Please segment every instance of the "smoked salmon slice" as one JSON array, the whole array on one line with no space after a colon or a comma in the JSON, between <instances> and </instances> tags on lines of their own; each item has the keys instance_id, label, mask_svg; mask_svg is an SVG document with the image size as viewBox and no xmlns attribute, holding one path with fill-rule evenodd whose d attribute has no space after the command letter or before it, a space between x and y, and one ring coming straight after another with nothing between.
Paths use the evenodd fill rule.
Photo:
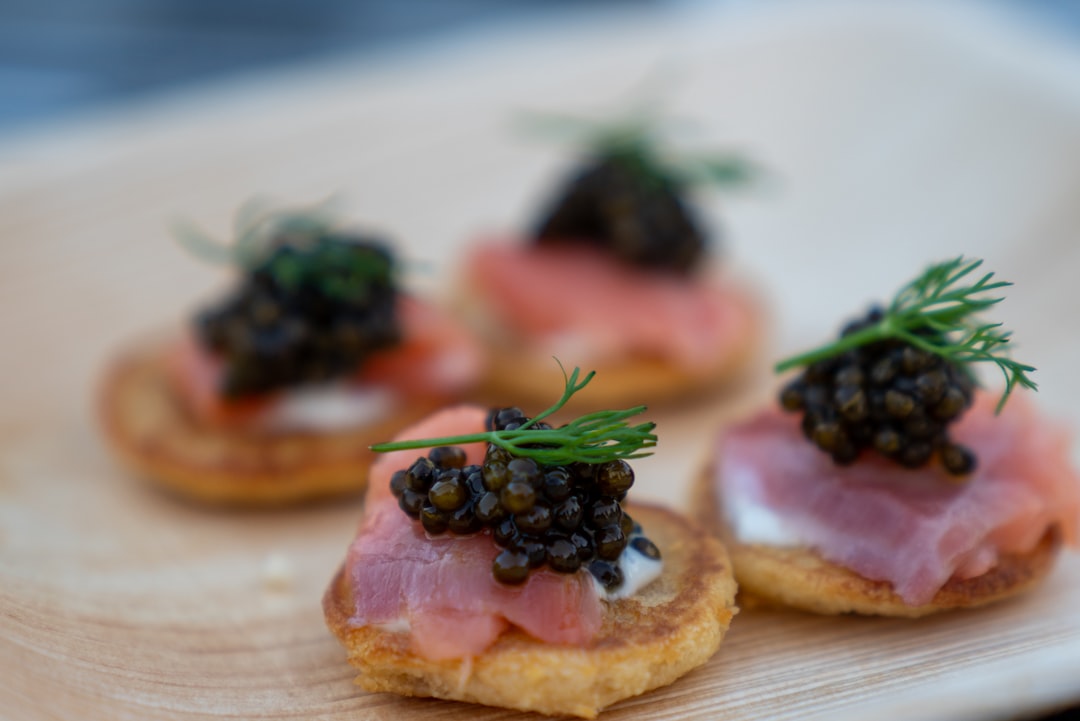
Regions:
<instances>
[{"instance_id":1,"label":"smoked salmon slice","mask_svg":"<svg viewBox=\"0 0 1080 721\"><path fill-rule=\"evenodd\" d=\"M473 248L464 265L472 292L479 296L500 326L548 348L586 346L593 358L645 357L662 359L690 371L713 366L728 347L739 347L750 332L756 314L745 296L727 285L637 268L615 261L601 250L584 245L563 244L539 246L502 240L480 243Z\"/></svg>"}]
</instances>

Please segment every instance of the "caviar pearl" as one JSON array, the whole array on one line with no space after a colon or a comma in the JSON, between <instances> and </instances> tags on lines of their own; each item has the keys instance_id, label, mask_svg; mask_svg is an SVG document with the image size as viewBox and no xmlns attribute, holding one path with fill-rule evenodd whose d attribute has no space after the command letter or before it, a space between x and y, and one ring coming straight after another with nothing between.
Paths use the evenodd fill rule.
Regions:
<instances>
[{"instance_id":1,"label":"caviar pearl","mask_svg":"<svg viewBox=\"0 0 1080 721\"><path fill-rule=\"evenodd\" d=\"M625 493L630 489L634 481L634 474L632 469L626 461L620 459L602 465L596 473L596 483L599 490L603 495L613 496Z\"/></svg>"},{"instance_id":2,"label":"caviar pearl","mask_svg":"<svg viewBox=\"0 0 1080 721\"><path fill-rule=\"evenodd\" d=\"M574 573L582 566L576 545L568 539L558 539L548 545L547 552L547 563L553 570L563 573Z\"/></svg>"},{"instance_id":3,"label":"caviar pearl","mask_svg":"<svg viewBox=\"0 0 1080 721\"><path fill-rule=\"evenodd\" d=\"M512 518L507 518L495 525L493 529L493 539L498 546L503 547L509 547L517 538L519 534Z\"/></svg>"},{"instance_id":4,"label":"caviar pearl","mask_svg":"<svg viewBox=\"0 0 1080 721\"><path fill-rule=\"evenodd\" d=\"M406 485L409 490L419 493L426 493L430 487L434 479L435 466L428 458L418 458L409 468L406 474Z\"/></svg>"},{"instance_id":5,"label":"caviar pearl","mask_svg":"<svg viewBox=\"0 0 1080 721\"><path fill-rule=\"evenodd\" d=\"M519 585L527 580L530 569L529 557L523 550L517 550L505 549L498 554L493 563L493 574L496 580L507 585Z\"/></svg>"},{"instance_id":6,"label":"caviar pearl","mask_svg":"<svg viewBox=\"0 0 1080 721\"><path fill-rule=\"evenodd\" d=\"M482 529L483 525L476 516L475 510L473 504L469 503L450 513L447 521L449 530L458 535L466 535L478 532Z\"/></svg>"},{"instance_id":7,"label":"caviar pearl","mask_svg":"<svg viewBox=\"0 0 1080 721\"><path fill-rule=\"evenodd\" d=\"M390 488L393 495L399 498L406 488L406 471L402 470L398 470L392 475L390 483Z\"/></svg>"},{"instance_id":8,"label":"caviar pearl","mask_svg":"<svg viewBox=\"0 0 1080 721\"><path fill-rule=\"evenodd\" d=\"M525 533L536 535L544 534L552 525L552 515L551 508L543 501L535 503L526 513L515 515L515 523L519 530Z\"/></svg>"},{"instance_id":9,"label":"caviar pearl","mask_svg":"<svg viewBox=\"0 0 1080 721\"><path fill-rule=\"evenodd\" d=\"M613 563L609 560L596 560L589 564L589 571L597 580L604 590L613 591L623 584L623 573L617 564Z\"/></svg>"},{"instance_id":10,"label":"caviar pearl","mask_svg":"<svg viewBox=\"0 0 1080 721\"><path fill-rule=\"evenodd\" d=\"M563 500L569 496L572 490L572 481L570 473L565 469L560 467L551 470L544 474L544 493L550 500L558 502Z\"/></svg>"},{"instance_id":11,"label":"caviar pearl","mask_svg":"<svg viewBox=\"0 0 1080 721\"><path fill-rule=\"evenodd\" d=\"M482 474L483 482L486 489L492 491L499 491L504 488L509 481L509 472L505 462L494 460L483 467Z\"/></svg>"},{"instance_id":12,"label":"caviar pearl","mask_svg":"<svg viewBox=\"0 0 1080 721\"><path fill-rule=\"evenodd\" d=\"M432 535L438 535L444 533L448 527L448 522L447 515L432 505L428 504L423 507L420 513L420 520L425 530Z\"/></svg>"},{"instance_id":13,"label":"caviar pearl","mask_svg":"<svg viewBox=\"0 0 1080 721\"><path fill-rule=\"evenodd\" d=\"M414 518L418 517L424 502L424 496L408 489L406 489L399 498L399 506L405 513Z\"/></svg>"},{"instance_id":14,"label":"caviar pearl","mask_svg":"<svg viewBox=\"0 0 1080 721\"><path fill-rule=\"evenodd\" d=\"M469 492L459 473L444 473L431 487L428 493L429 501L438 509L444 511L454 511L461 507L469 499Z\"/></svg>"},{"instance_id":15,"label":"caviar pearl","mask_svg":"<svg viewBox=\"0 0 1080 721\"><path fill-rule=\"evenodd\" d=\"M660 560L660 552L657 546L650 540L642 536L633 539L630 545L636 551L647 558L655 560Z\"/></svg>"},{"instance_id":16,"label":"caviar pearl","mask_svg":"<svg viewBox=\"0 0 1080 721\"><path fill-rule=\"evenodd\" d=\"M487 492L478 499L475 508L476 513L480 521L486 525L492 524L502 519L507 514L501 503L498 494L491 492Z\"/></svg>"},{"instance_id":17,"label":"caviar pearl","mask_svg":"<svg viewBox=\"0 0 1080 721\"><path fill-rule=\"evenodd\" d=\"M596 551L597 555L602 559L611 560L617 559L627 545L628 540L619 526L609 526L599 530L595 535Z\"/></svg>"},{"instance_id":18,"label":"caviar pearl","mask_svg":"<svg viewBox=\"0 0 1080 721\"><path fill-rule=\"evenodd\" d=\"M535 491L531 485L522 481L511 481L502 490L500 494L500 500L508 512L518 514L528 511L535 504L536 495Z\"/></svg>"},{"instance_id":19,"label":"caviar pearl","mask_svg":"<svg viewBox=\"0 0 1080 721\"><path fill-rule=\"evenodd\" d=\"M434 464L443 468L462 468L465 466L466 458L465 452L461 448L453 446L445 446L432 449L429 454L429 458Z\"/></svg>"},{"instance_id":20,"label":"caviar pearl","mask_svg":"<svg viewBox=\"0 0 1080 721\"><path fill-rule=\"evenodd\" d=\"M565 530L571 531L579 527L584 515L584 509L579 499L575 496L571 496L556 507L554 513L554 521L557 526Z\"/></svg>"},{"instance_id":21,"label":"caviar pearl","mask_svg":"<svg viewBox=\"0 0 1080 721\"><path fill-rule=\"evenodd\" d=\"M621 508L619 503L612 498L602 497L591 506L589 518L593 526L602 527L617 524L621 521Z\"/></svg>"},{"instance_id":22,"label":"caviar pearl","mask_svg":"<svg viewBox=\"0 0 1080 721\"><path fill-rule=\"evenodd\" d=\"M532 458L515 458L507 464L507 468L509 475L510 483L516 483L525 484L531 486L538 486L542 482L543 476L540 471L539 465Z\"/></svg>"}]
</instances>

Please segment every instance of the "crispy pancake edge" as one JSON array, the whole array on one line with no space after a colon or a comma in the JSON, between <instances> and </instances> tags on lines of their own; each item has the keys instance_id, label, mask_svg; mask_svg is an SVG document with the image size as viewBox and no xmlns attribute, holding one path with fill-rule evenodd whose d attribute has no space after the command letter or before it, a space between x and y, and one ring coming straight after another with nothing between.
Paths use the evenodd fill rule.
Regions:
<instances>
[{"instance_id":1,"label":"crispy pancake edge","mask_svg":"<svg viewBox=\"0 0 1080 721\"><path fill-rule=\"evenodd\" d=\"M174 392L165 371L165 344L157 343L134 347L114 359L106 371L98 393L97 410L106 441L119 460L136 474L178 495L206 504L242 506L280 506L361 493L366 488L368 468L374 456L367 446L391 438L396 431L432 411L436 403L409 404L376 424L334 433L265 433L224 430L197 422Z\"/></svg>"}]
</instances>

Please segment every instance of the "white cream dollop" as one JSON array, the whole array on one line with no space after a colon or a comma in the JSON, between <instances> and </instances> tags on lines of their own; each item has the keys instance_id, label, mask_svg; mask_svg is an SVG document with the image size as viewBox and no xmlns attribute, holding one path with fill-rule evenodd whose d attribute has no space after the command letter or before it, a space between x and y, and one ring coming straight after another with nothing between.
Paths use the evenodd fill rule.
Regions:
<instances>
[{"instance_id":1,"label":"white cream dollop","mask_svg":"<svg viewBox=\"0 0 1080 721\"><path fill-rule=\"evenodd\" d=\"M780 547L797 547L807 545L792 530L789 524L750 491L754 486L751 478L740 478L738 474L748 472L743 469L730 468L727 472L731 475L724 489L723 506L725 518L736 539L743 544L759 544Z\"/></svg>"},{"instance_id":2,"label":"white cream dollop","mask_svg":"<svg viewBox=\"0 0 1080 721\"><path fill-rule=\"evenodd\" d=\"M375 423L388 416L398 403L397 394L392 390L384 387L364 386L340 382L322 385L297 387L284 392L259 420L260 427L274 431L303 431L332 432Z\"/></svg>"},{"instance_id":3,"label":"white cream dollop","mask_svg":"<svg viewBox=\"0 0 1080 721\"><path fill-rule=\"evenodd\" d=\"M395 619L380 624L376 624L377 629L390 633L408 633L412 630L408 617L402 616Z\"/></svg>"},{"instance_id":4,"label":"white cream dollop","mask_svg":"<svg viewBox=\"0 0 1080 721\"><path fill-rule=\"evenodd\" d=\"M617 563L623 574L623 582L618 588L608 591L603 586L595 577L590 574L598 595L601 599L609 602L632 597L662 575L663 569L663 560L650 558L628 545L618 558Z\"/></svg>"}]
</instances>

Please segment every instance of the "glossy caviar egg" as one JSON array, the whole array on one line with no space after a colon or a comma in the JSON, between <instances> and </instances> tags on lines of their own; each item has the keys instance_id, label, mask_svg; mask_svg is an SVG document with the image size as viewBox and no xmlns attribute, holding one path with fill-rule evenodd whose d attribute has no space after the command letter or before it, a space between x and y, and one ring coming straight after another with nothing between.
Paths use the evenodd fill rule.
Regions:
<instances>
[{"instance_id":1,"label":"glossy caviar egg","mask_svg":"<svg viewBox=\"0 0 1080 721\"><path fill-rule=\"evenodd\" d=\"M500 499L505 509L510 513L521 514L531 509L536 500L536 493L531 484L521 481L511 481L501 490Z\"/></svg>"},{"instance_id":2,"label":"glossy caviar egg","mask_svg":"<svg viewBox=\"0 0 1080 721\"><path fill-rule=\"evenodd\" d=\"M601 465L596 474L596 485L602 494L612 496L626 493L634 483L634 474L632 469L626 461L621 459Z\"/></svg>"},{"instance_id":3,"label":"glossy caviar egg","mask_svg":"<svg viewBox=\"0 0 1080 721\"><path fill-rule=\"evenodd\" d=\"M459 471L455 469L448 469L441 472L428 492L428 498L435 507L443 511L455 511L469 500L469 491Z\"/></svg>"},{"instance_id":4,"label":"glossy caviar egg","mask_svg":"<svg viewBox=\"0 0 1080 721\"><path fill-rule=\"evenodd\" d=\"M526 512L515 515L515 523L519 530L525 533L536 535L540 535L547 531L552 525L552 512L550 507L546 502L538 501Z\"/></svg>"},{"instance_id":5,"label":"glossy caviar egg","mask_svg":"<svg viewBox=\"0 0 1080 721\"><path fill-rule=\"evenodd\" d=\"M605 590L614 590L621 586L624 580L624 576L620 567L616 564L608 560L598 559L591 562L588 567L589 572L593 575Z\"/></svg>"},{"instance_id":6,"label":"glossy caviar egg","mask_svg":"<svg viewBox=\"0 0 1080 721\"><path fill-rule=\"evenodd\" d=\"M547 471L544 475L544 481L543 490L546 497L552 501L558 502L567 498L573 490L573 479L571 475L565 468L558 467Z\"/></svg>"},{"instance_id":7,"label":"glossy caviar egg","mask_svg":"<svg viewBox=\"0 0 1080 721\"><path fill-rule=\"evenodd\" d=\"M490 525L499 521L508 514L503 507L499 498L498 494L489 491L483 494L476 503L475 510L478 518L486 525Z\"/></svg>"},{"instance_id":8,"label":"glossy caviar egg","mask_svg":"<svg viewBox=\"0 0 1080 721\"><path fill-rule=\"evenodd\" d=\"M599 529L594 535L597 556L606 560L616 560L622 552L627 547L628 540L619 526L610 526Z\"/></svg>"},{"instance_id":9,"label":"glossy caviar egg","mask_svg":"<svg viewBox=\"0 0 1080 721\"><path fill-rule=\"evenodd\" d=\"M507 585L517 585L523 583L527 580L530 569L529 555L523 551L515 549L505 549L498 554L493 563L493 574L496 580Z\"/></svg>"},{"instance_id":10,"label":"glossy caviar egg","mask_svg":"<svg viewBox=\"0 0 1080 721\"><path fill-rule=\"evenodd\" d=\"M577 496L571 496L557 506L554 510L553 518L556 525L561 528L568 531L573 531L579 527L584 517L584 508Z\"/></svg>"},{"instance_id":11,"label":"glossy caviar egg","mask_svg":"<svg viewBox=\"0 0 1080 721\"><path fill-rule=\"evenodd\" d=\"M443 468L463 468L466 461L466 456L464 450L459 447L453 446L440 446L432 449L429 454L429 458L434 464Z\"/></svg>"},{"instance_id":12,"label":"glossy caviar egg","mask_svg":"<svg viewBox=\"0 0 1080 721\"><path fill-rule=\"evenodd\" d=\"M619 524L622 514L620 504L613 499L602 497L593 503L589 511L589 519L593 527L602 527Z\"/></svg>"},{"instance_id":13,"label":"glossy caviar egg","mask_svg":"<svg viewBox=\"0 0 1080 721\"><path fill-rule=\"evenodd\" d=\"M425 530L432 535L438 535L444 533L448 528L448 519L446 513L436 508L429 503L423 506L420 513L420 520Z\"/></svg>"},{"instance_id":14,"label":"glossy caviar egg","mask_svg":"<svg viewBox=\"0 0 1080 721\"><path fill-rule=\"evenodd\" d=\"M435 470L435 466L428 458L418 458L409 468L406 474L406 486L411 490L418 493L426 493L434 480Z\"/></svg>"},{"instance_id":15,"label":"glossy caviar egg","mask_svg":"<svg viewBox=\"0 0 1080 721\"><path fill-rule=\"evenodd\" d=\"M563 573L574 573L580 568L581 562L577 548L571 540L559 538L550 543L547 548L547 563L553 570Z\"/></svg>"}]
</instances>

